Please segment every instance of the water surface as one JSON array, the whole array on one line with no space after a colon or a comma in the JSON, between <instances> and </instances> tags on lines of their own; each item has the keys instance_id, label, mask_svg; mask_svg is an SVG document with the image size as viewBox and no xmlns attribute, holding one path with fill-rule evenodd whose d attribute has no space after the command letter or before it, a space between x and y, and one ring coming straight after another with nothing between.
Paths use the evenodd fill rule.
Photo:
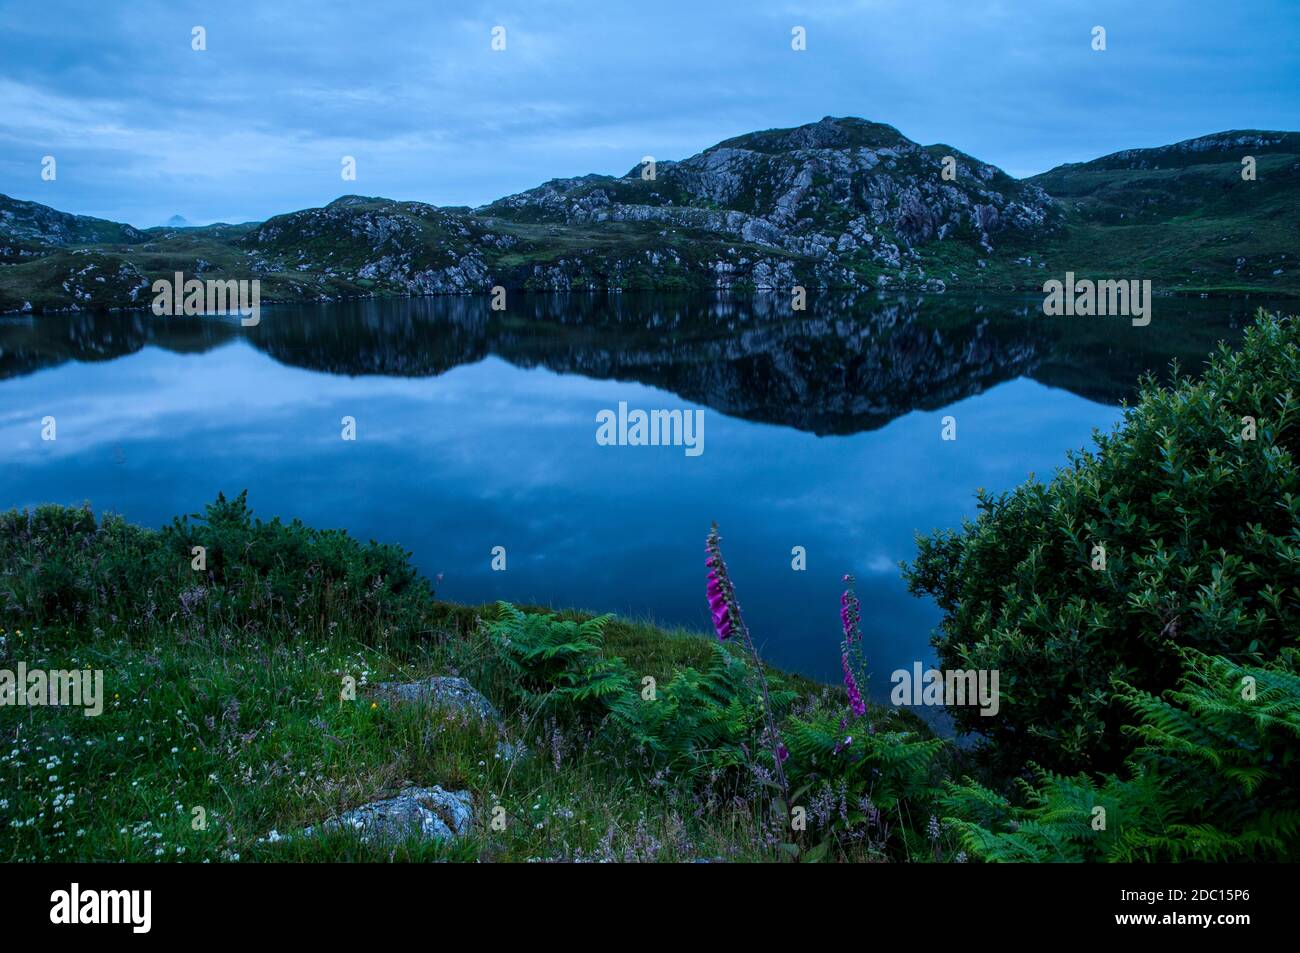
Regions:
<instances>
[{"instance_id":1,"label":"water surface","mask_svg":"<svg viewBox=\"0 0 1300 953\"><path fill-rule=\"evenodd\" d=\"M927 638L939 615L934 606L907 594L897 564L914 556L914 532L956 526L974 513L975 489L1008 490L1033 473L1048 478L1069 449L1087 446L1093 428L1114 426L1140 372L1163 370L1173 356L1194 371L1218 339L1237 340L1256 303L1158 299L1152 325L1135 329L1123 318L1045 319L1035 297L817 297L805 313L791 314L785 297L730 298L605 295L515 297L506 313L492 313L485 298L440 298L265 308L257 328L223 320L125 314L52 316L0 321L0 508L83 502L151 526L247 487L254 510L404 546L427 576L443 573L439 596L468 603L498 599L603 610L705 630L703 542L716 519L749 624L771 661L820 679L837 679L841 576L857 575L874 698L887 698L889 672L933 657ZM704 452L690 457L679 447L598 446L595 416L622 402L639 409L704 409ZM41 418L57 418L57 441L41 440ZM344 415L357 420L357 440L340 439ZM506 571L489 568L495 546L506 547ZM957 440L941 440L943 417L956 418ZM807 550L807 571L791 569L795 546Z\"/></svg>"}]
</instances>

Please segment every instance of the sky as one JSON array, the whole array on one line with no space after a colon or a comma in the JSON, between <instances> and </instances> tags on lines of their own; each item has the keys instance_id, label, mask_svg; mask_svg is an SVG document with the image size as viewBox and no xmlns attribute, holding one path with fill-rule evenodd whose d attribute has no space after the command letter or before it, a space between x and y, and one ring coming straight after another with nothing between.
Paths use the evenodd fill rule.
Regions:
<instances>
[{"instance_id":1,"label":"sky","mask_svg":"<svg viewBox=\"0 0 1300 953\"><path fill-rule=\"evenodd\" d=\"M0 194L148 228L178 214L194 224L259 220L354 193L473 207L552 179L589 173L624 174L647 156L682 159L737 134L849 115L889 124L920 143L947 143L1020 177L1127 148L1160 145L1229 128L1300 130L1300 0L1116 0L1000 0L824 0L806 5L762 0L403 2L111 0L0 0ZM356 181L342 179L344 156L355 158ZM790 48L795 26L806 31L806 50ZM1095 26L1106 28L1106 50L1092 49ZM505 50L492 50L493 27L504 27ZM55 179L41 178L45 156L55 157ZM194 50L194 27L203 27L206 50Z\"/></svg>"}]
</instances>

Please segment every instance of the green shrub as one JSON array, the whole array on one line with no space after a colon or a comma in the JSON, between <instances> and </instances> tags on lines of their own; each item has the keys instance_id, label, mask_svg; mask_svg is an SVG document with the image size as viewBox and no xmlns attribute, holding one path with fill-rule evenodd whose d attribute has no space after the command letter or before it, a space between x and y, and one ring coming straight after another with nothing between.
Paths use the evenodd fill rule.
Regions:
<instances>
[{"instance_id":1,"label":"green shrub","mask_svg":"<svg viewBox=\"0 0 1300 953\"><path fill-rule=\"evenodd\" d=\"M12 625L81 625L142 631L156 624L175 631L191 626L225 625L248 631L318 634L341 626L371 639L421 631L430 614L432 594L426 581L409 564L409 554L395 546L359 543L342 530L318 530L297 522L253 520L245 492L230 500L222 494L199 515L175 519L160 531L144 530L109 514L97 522L89 507L41 506L32 511L10 511L0 515L0 618ZM193 568L194 547L204 547L204 569Z\"/></svg>"},{"instance_id":2,"label":"green shrub","mask_svg":"<svg viewBox=\"0 0 1300 953\"><path fill-rule=\"evenodd\" d=\"M1024 806L1016 806L1007 798L967 778L961 784L946 782L943 803L946 825L955 830L964 849L975 858L991 862L1072 862L1120 860L1127 837L1141 824L1158 829L1168 821L1164 793L1155 779L1142 775L1128 782L1108 775L1099 783L1084 775L1066 778L1037 768L1034 785L1020 778L1018 785Z\"/></svg>"},{"instance_id":3,"label":"green shrub","mask_svg":"<svg viewBox=\"0 0 1300 953\"><path fill-rule=\"evenodd\" d=\"M833 846L845 848L860 841L873 855L907 857L933 855L923 833L943 776L942 758L948 743L905 726L898 713L869 710L867 718L847 719L834 708L822 706L787 719L781 731L790 753L786 768L794 789L792 802L809 806L809 829L815 844L805 858L820 859Z\"/></svg>"},{"instance_id":4,"label":"green shrub","mask_svg":"<svg viewBox=\"0 0 1300 953\"><path fill-rule=\"evenodd\" d=\"M959 729L983 733L1005 766L1034 761L1055 772L1116 771L1134 744L1121 730L1126 715L1111 683L1115 677L1141 691L1159 694L1175 685L1183 663L1175 647L1189 647L1236 662L1273 659L1300 627L1300 324L1260 313L1238 353L1222 346L1198 380L1182 377L1166 388L1148 378L1116 433L1096 436L1095 451L1076 454L1048 485L1033 480L1001 496L979 493L980 515L961 529L918 538L918 557L904 572L912 592L931 594L945 614L934 642L943 668L1000 671L1002 707L998 718L980 718L973 707L953 710ZM1254 419L1254 440L1246 431L1245 416ZM1095 561L1104 546L1104 569Z\"/></svg>"},{"instance_id":5,"label":"green shrub","mask_svg":"<svg viewBox=\"0 0 1300 953\"><path fill-rule=\"evenodd\" d=\"M709 663L702 671L688 665L675 671L665 685L639 682L623 658L604 652L604 630L611 616L582 619L563 618L547 612L525 611L501 601L496 607L495 619L484 619L483 626L496 650L482 665L479 673L497 693L532 716L540 713L603 728L615 746L639 755L638 766L646 772L715 781L751 763L755 755L761 756L759 740L764 724L762 700L750 667L734 651L714 642ZM777 685L770 694L777 712L786 712L795 695Z\"/></svg>"},{"instance_id":6,"label":"green shrub","mask_svg":"<svg viewBox=\"0 0 1300 953\"><path fill-rule=\"evenodd\" d=\"M763 700L751 667L736 653L720 643L714 643L711 663L701 672L689 666L677 671L666 685L656 686L653 698L647 698L645 691L630 691L611 701L612 721L629 743L645 757L648 768L694 778L715 780L734 773L766 755L761 739L765 726ZM769 675L769 699L778 718L788 710L796 695L783 687L779 679Z\"/></svg>"},{"instance_id":7,"label":"green shrub","mask_svg":"<svg viewBox=\"0 0 1300 953\"><path fill-rule=\"evenodd\" d=\"M506 602L497 603L497 619L482 623L499 653L487 664L486 676L504 687L506 693L533 714L542 713L602 720L610 698L630 691L631 679L621 659L602 656L603 630L611 617L604 615L580 621L560 618L550 613L527 613Z\"/></svg>"},{"instance_id":8,"label":"green shrub","mask_svg":"<svg viewBox=\"0 0 1300 953\"><path fill-rule=\"evenodd\" d=\"M1037 785L1022 784L1027 807L1013 807L1009 800L970 781L946 785L945 808L966 849L982 859L1008 861L1243 861L1300 859L1300 652L1287 648L1276 661L1263 665L1240 665L1188 649L1178 653L1185 666L1180 688L1159 697L1124 684L1117 687L1119 699L1139 720L1125 730L1139 745L1129 760L1129 780L1107 776L1096 782L1083 775L1065 778L1039 769Z\"/></svg>"}]
</instances>

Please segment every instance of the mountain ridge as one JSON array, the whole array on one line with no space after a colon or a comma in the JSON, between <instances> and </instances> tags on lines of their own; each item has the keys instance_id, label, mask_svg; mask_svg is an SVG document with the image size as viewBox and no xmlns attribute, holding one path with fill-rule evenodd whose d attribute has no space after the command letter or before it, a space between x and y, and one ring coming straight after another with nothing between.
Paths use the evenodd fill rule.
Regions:
<instances>
[{"instance_id":1,"label":"mountain ridge","mask_svg":"<svg viewBox=\"0 0 1300 953\"><path fill-rule=\"evenodd\" d=\"M818 122L733 136L685 159L638 164L621 176L594 174L552 180L472 209L346 194L325 205L239 225L141 229L0 196L0 311L130 308L147 306L151 281L181 271L192 278L260 278L263 301L483 292L497 285L525 291L716 290L863 289L1039 288L1046 272L1151 277L1162 292L1229 292L1300 293L1293 271L1295 213L1300 207L1300 133L1232 129L1158 147L1125 150L1021 179L945 144L919 145L890 125L851 117L826 117ZM1245 153L1258 165L1255 182L1240 178Z\"/></svg>"}]
</instances>

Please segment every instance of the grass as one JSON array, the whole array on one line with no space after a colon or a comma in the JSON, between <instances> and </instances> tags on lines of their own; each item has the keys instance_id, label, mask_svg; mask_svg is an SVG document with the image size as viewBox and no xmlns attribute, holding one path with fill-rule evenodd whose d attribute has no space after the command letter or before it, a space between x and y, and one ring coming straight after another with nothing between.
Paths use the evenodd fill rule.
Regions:
<instances>
[{"instance_id":1,"label":"grass","mask_svg":"<svg viewBox=\"0 0 1300 953\"><path fill-rule=\"evenodd\" d=\"M88 669L104 671L103 713L89 718L78 708L0 706L0 861L177 861L598 860L777 859L762 826L758 796L708 790L663 774L647 778L639 753L614 733L529 713L487 679L481 685L504 715L501 727L459 713L373 701L370 690L380 681L409 681L435 674L473 674L497 650L478 620L495 617L496 607L468 607L436 600L419 577L403 575L404 553L293 523L253 521L242 496L155 532L62 506L0 516L0 669ZM349 832L301 838L292 832L411 785L470 791L475 811L473 833L452 843L365 844ZM710 658L712 639L639 621L613 620L602 651L663 682L685 666L701 666ZM197 539L209 546L207 572L195 573L187 557ZM502 758L501 741L528 748L524 757ZM341 698L345 676L356 680L356 701ZM504 809L505 829L492 826L496 807ZM811 681L792 680L801 690L819 690Z\"/></svg>"},{"instance_id":2,"label":"grass","mask_svg":"<svg viewBox=\"0 0 1300 953\"><path fill-rule=\"evenodd\" d=\"M534 752L512 762L499 757L495 727L460 715L371 702L364 689L382 680L406 680L451 670L477 647L471 642L445 646L433 641L399 653L370 648L341 631L321 645L220 632L145 640L106 633L88 638L76 630L5 631L4 668L20 657L31 667L105 669L107 704L99 718L57 708L0 708L6 750L0 753L0 789L4 789L0 857L7 861L467 860L760 858L751 811L732 809L697 817L691 800L638 783L625 752L612 751L556 728L545 751L517 719L507 719L503 732L514 742L529 736ZM453 844L366 845L348 834L274 840L350 807L393 794L409 784L471 791L477 814L474 834ZM358 679L358 701L338 700L344 674ZM505 808L505 830L491 830L492 808ZM671 656L648 648L645 655L667 664ZM643 641L650 632L629 625L627 634ZM205 813L206 829L196 829L196 807Z\"/></svg>"}]
</instances>

